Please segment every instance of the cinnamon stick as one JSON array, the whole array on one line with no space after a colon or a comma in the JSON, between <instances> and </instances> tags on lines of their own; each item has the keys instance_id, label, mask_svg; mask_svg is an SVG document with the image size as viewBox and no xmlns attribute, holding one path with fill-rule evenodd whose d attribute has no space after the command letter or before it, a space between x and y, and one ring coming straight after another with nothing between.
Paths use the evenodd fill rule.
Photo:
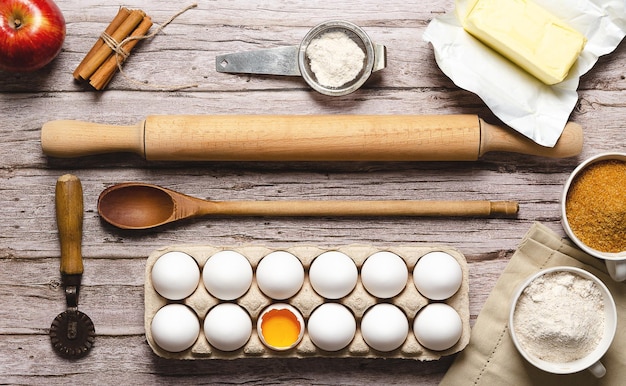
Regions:
<instances>
[{"instance_id":1,"label":"cinnamon stick","mask_svg":"<svg viewBox=\"0 0 626 386\"><path fill-rule=\"evenodd\" d=\"M109 58L113 51L114 50L106 44L100 46L92 57L79 72L79 77L83 79L89 79L94 72ZM140 10L133 10L127 18L123 22L117 30L110 35L116 42L120 42L130 34L140 23L145 18L145 13Z\"/></svg>"},{"instance_id":2,"label":"cinnamon stick","mask_svg":"<svg viewBox=\"0 0 626 386\"><path fill-rule=\"evenodd\" d=\"M118 59L120 64L127 60L124 56L114 53L90 76L90 84L97 90L101 90L106 87L111 80L118 69ZM133 37L140 38L146 35L146 34L153 24L151 19L149 16L145 16L142 21L132 33L129 37ZM121 47L129 54L136 45L140 39L131 39Z\"/></svg>"},{"instance_id":3,"label":"cinnamon stick","mask_svg":"<svg viewBox=\"0 0 626 386\"><path fill-rule=\"evenodd\" d=\"M99 38L87 54L83 59L75 70L73 75L76 80L87 80L79 75L82 70L85 66L93 57L98 50L105 44L103 39ZM123 7L119 9L118 13L105 30L104 33L112 35L128 17L131 13L129 9Z\"/></svg>"}]
</instances>

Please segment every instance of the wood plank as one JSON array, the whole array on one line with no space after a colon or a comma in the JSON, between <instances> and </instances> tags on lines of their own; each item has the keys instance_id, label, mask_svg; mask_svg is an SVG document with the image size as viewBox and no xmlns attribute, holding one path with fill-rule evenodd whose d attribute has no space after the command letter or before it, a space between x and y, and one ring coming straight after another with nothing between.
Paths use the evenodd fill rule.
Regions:
<instances>
[{"instance_id":1,"label":"wood plank","mask_svg":"<svg viewBox=\"0 0 626 386\"><path fill-rule=\"evenodd\" d=\"M198 7L182 15L157 36L138 45L123 69L132 78L155 86L197 83L199 87L173 92L156 91L148 85L139 87L119 74L103 93L73 81L72 72L120 7L104 0L57 0L67 21L67 38L60 56L49 66L33 74L0 74L0 303L0 378L6 384L91 384L95 379L102 384L230 384L360 384L437 385L455 357L425 363L409 360L330 359L326 358L217 361L171 361L154 356L144 338L143 293L146 256L159 247L180 244L289 246L307 244L329 247L356 243L380 246L414 243L455 246L467 257L470 275L470 320L472 325L516 247L533 222L539 221L561 235L559 203L563 181L582 159L600 152L624 149L626 42L598 61L593 70L581 79L578 105L570 118L584 126L585 142L582 155L564 160L492 152L476 162L149 162L128 154L113 154L71 159L47 158L40 150L40 127L53 119L76 119L129 126L153 114L478 114L490 122L499 122L476 95L456 87L437 67L431 47L421 37L431 19L452 10L454 3L428 0L413 5L402 1L349 0L337 3L278 0L237 0L225 2L199 2ZM162 185L197 197L216 200L365 199L468 199L519 200L521 209L517 218L476 219L438 218L206 218L187 221L148 231L120 231L99 219L96 198L104 188L122 181L139 181ZM300 78L225 74L215 72L215 56L223 53L298 44L309 29L323 20L343 18L362 26L375 42L388 46L388 68L374 74L362 90L338 99L315 94ZM47 334L53 317L66 308L59 273L59 248L54 206L54 184L63 173L75 173L83 182L85 207L83 249L85 269L79 308L93 319L98 335L93 353L78 362L62 360L52 352ZM162 0L133 0L125 6L144 9L159 25L187 4Z\"/></svg>"}]
</instances>

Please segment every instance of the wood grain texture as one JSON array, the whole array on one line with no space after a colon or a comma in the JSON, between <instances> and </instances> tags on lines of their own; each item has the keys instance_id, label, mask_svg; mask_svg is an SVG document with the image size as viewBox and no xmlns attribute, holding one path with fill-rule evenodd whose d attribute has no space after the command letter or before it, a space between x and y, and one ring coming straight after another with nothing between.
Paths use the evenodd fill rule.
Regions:
<instances>
[{"instance_id":1,"label":"wood grain texture","mask_svg":"<svg viewBox=\"0 0 626 386\"><path fill-rule=\"evenodd\" d=\"M67 36L62 53L51 65L33 74L0 74L0 304L0 379L7 384L228 384L407 384L437 385L454 358L425 363L408 360L337 359L208 361L183 362L163 360L154 355L145 341L143 325L143 291L145 259L154 249L173 244L206 244L225 245L262 244L276 246L305 243L326 246L362 243L380 246L414 243L443 244L458 248L469 261L471 321L472 325L515 248L532 223L539 220L561 235L559 199L564 180L583 158L608 150L626 151L624 124L626 116L626 46L623 42L613 54L601 58L593 70L582 78L579 90L580 100L570 119L584 126L585 144L580 157L556 159L492 152L475 162L149 162L130 154L94 156L77 159L56 159L43 156L39 138L41 125L49 120L74 119L129 126L152 114L476 114L493 124L498 122L477 96L456 87L436 66L431 47L420 38L431 18L452 10L453 1L426 0L421 2L360 0L339 2L274 0L200 1L198 7L182 15L155 38L138 43L124 68L127 75L145 84L138 87L119 73L102 93L74 81L71 74L120 7L142 8L159 25L185 5L179 2L134 0L121 4L98 0L57 0L67 22ZM149 231L121 231L100 220L96 209L97 197L104 188L123 181L139 181L161 185L196 197L217 200L376 199L449 199L518 200L521 208L516 218L473 219L443 218L207 218L191 220ZM325 97L310 90L301 78L220 74L214 70L216 54L296 44L316 23L337 17L359 24L375 42L388 46L388 67L374 75L359 92L340 98ZM53 318L65 308L59 270L59 244L54 205L54 188L57 178L66 173L76 174L83 183L85 212L83 227L84 270L79 308L91 317L97 329L96 345L89 356L75 363L60 359L53 353L47 333ZM174 85L196 83L199 87L173 92L156 91L148 85Z\"/></svg>"}]
</instances>

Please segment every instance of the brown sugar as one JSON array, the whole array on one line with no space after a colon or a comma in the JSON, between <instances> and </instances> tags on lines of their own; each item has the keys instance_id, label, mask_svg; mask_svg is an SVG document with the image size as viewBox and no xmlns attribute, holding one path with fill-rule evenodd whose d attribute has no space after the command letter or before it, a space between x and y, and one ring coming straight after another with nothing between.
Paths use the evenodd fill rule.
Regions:
<instances>
[{"instance_id":1,"label":"brown sugar","mask_svg":"<svg viewBox=\"0 0 626 386\"><path fill-rule=\"evenodd\" d=\"M602 252L616 253L626 251L626 162L619 160L604 160L592 164L582 171L572 183L568 192L566 200L566 217L573 232L585 245Z\"/></svg>"}]
</instances>

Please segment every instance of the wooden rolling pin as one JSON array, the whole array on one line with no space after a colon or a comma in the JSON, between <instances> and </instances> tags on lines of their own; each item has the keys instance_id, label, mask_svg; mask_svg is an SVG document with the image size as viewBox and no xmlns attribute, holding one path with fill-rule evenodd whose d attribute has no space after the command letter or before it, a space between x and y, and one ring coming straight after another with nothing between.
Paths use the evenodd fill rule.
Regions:
<instances>
[{"instance_id":1,"label":"wooden rolling pin","mask_svg":"<svg viewBox=\"0 0 626 386\"><path fill-rule=\"evenodd\" d=\"M476 115L224 115L203 116L182 115L154 115L133 126L110 125L64 120L45 123L42 128L41 141L43 152L47 155L57 157L75 157L114 152L134 152L148 160L189 161L467 161L476 160L487 152L501 151L560 158L578 155L582 148L582 127L572 122L567 124L557 144L552 148L540 146L529 139L511 130L486 123Z\"/></svg>"}]
</instances>

